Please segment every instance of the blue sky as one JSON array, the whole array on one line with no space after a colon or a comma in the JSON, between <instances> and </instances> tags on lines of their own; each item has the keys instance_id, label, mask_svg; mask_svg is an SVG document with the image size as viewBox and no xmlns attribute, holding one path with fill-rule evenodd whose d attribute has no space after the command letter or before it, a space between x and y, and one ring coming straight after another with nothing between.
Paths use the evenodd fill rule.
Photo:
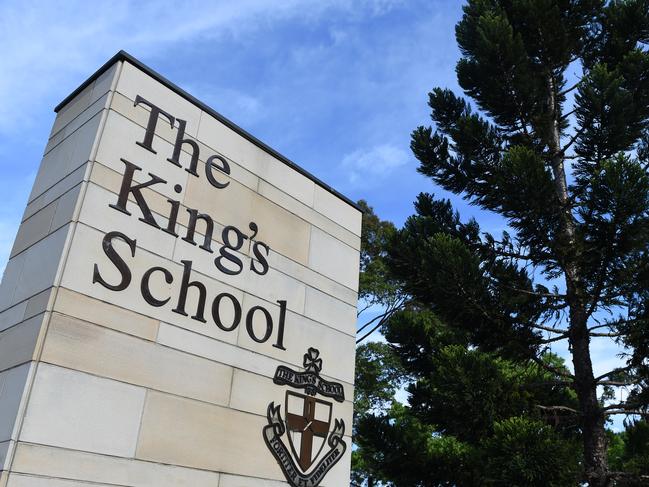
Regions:
<instances>
[{"instance_id":1,"label":"blue sky","mask_svg":"<svg viewBox=\"0 0 649 487\"><path fill-rule=\"evenodd\" d=\"M429 124L427 94L434 85L456 87L454 67L459 54L454 39L454 26L461 14L460 2L453 0L353 0L283 1L247 0L232 2L138 2L29 2L4 1L0 3L0 45L3 53L0 80L0 162L3 176L0 185L5 202L0 211L0 266L4 266L54 118L53 107L120 48L127 51L291 159L354 200L364 198L372 204L380 216L400 224L412 211L412 202L419 191L433 191L432 184L415 172L417 165L409 149L409 134L418 124Z\"/></svg>"},{"instance_id":2,"label":"blue sky","mask_svg":"<svg viewBox=\"0 0 649 487\"><path fill-rule=\"evenodd\" d=\"M459 0L254 0L190 2L113 0L109 2L32 2L3 0L0 6L0 152L2 204L0 208L0 271L4 267L54 119L53 107L116 52L122 48L349 197L366 199L381 217L400 225L412 212L412 202L421 190L448 196L416 172L417 164L409 149L409 133L419 125L430 123L426 94L435 86L457 88L454 70L459 54L454 37L454 26L462 14ZM452 197L463 218L476 216L484 230L495 232L505 227L502 221ZM598 370L618 362L610 341L594 343L594 360Z\"/></svg>"}]
</instances>

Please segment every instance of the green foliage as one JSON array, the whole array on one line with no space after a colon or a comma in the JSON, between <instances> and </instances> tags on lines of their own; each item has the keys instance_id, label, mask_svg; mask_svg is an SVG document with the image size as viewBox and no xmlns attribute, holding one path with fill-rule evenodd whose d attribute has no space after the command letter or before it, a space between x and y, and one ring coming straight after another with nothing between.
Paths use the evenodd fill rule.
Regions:
<instances>
[{"instance_id":1,"label":"green foliage","mask_svg":"<svg viewBox=\"0 0 649 487\"><path fill-rule=\"evenodd\" d=\"M395 404L388 414L366 417L359 423L357 440L359 453L365 460L365 465L375 478L393 485L408 487L431 486L452 486L460 482L464 485L479 485L474 479L476 473L472 470L477 467L476 454L471 446L452 437L436 435L432 427L421 422L402 405Z\"/></svg>"},{"instance_id":2,"label":"green foliage","mask_svg":"<svg viewBox=\"0 0 649 487\"><path fill-rule=\"evenodd\" d=\"M365 321L357 330L358 337L357 344L366 339L382 326L384 322L407 303L408 298L399 282L388 269L387 254L389 243L394 237L396 233L396 228L391 222L380 220L371 207L361 199L358 203L363 212L363 220L361 240L359 288L359 321ZM383 309L377 315L377 308ZM367 314L372 315L366 319Z\"/></svg>"},{"instance_id":3,"label":"green foliage","mask_svg":"<svg viewBox=\"0 0 649 487\"><path fill-rule=\"evenodd\" d=\"M405 373L399 359L388 344L377 342L369 342L358 347L356 355L356 379L354 392L355 410L356 415L364 415L374 411L384 410L389 407L396 392L405 379Z\"/></svg>"},{"instance_id":4,"label":"green foliage","mask_svg":"<svg viewBox=\"0 0 649 487\"><path fill-rule=\"evenodd\" d=\"M545 423L525 417L513 417L494 423L494 435L484 441L485 479L484 485L510 487L547 487L576 486L580 471L578 462L580 454L578 443L574 441L567 441Z\"/></svg>"},{"instance_id":5,"label":"green foliage","mask_svg":"<svg viewBox=\"0 0 649 487\"><path fill-rule=\"evenodd\" d=\"M363 199L358 202L363 212L360 265L359 294L359 299L368 304L376 304L387 305L396 299L399 289L389 273L385 262L387 245L396 232L396 228L391 222L380 220L371 207Z\"/></svg>"},{"instance_id":6,"label":"green foliage","mask_svg":"<svg viewBox=\"0 0 649 487\"><path fill-rule=\"evenodd\" d=\"M432 195L421 194L416 203L417 215L410 217L391 243L390 263L393 272L402 281L405 290L447 322L469 334L469 343L479 344L489 350L498 350L509 357L529 355L538 346L539 336L521 323L538 319L544 311L543 300L534 296L532 283L526 272L504 261L496 261L484 252L479 237L479 228L475 222L460 223L458 214L453 213L449 201L435 201ZM530 293L521 293L519 288Z\"/></svg>"},{"instance_id":7,"label":"green foliage","mask_svg":"<svg viewBox=\"0 0 649 487\"><path fill-rule=\"evenodd\" d=\"M631 421L626 423L626 430L616 435L616 441L614 444L614 448L609 450L612 455L615 455L615 460L620 470L645 475L649 475L649 424L645 421Z\"/></svg>"},{"instance_id":8,"label":"green foliage","mask_svg":"<svg viewBox=\"0 0 649 487\"><path fill-rule=\"evenodd\" d=\"M462 56L456 67L459 84L471 101L440 87L428 94L433 126L421 126L412 132L411 149L420 162L419 171L441 187L501 217L509 230L499 235L484 234L476 221L463 222L448 200L421 193L415 203L416 212L400 230L379 231L370 253L380 271L366 274L370 281L382 280L408 299L408 306L382 322L384 335L406 374L407 403L358 417L358 454L374 477L395 486L480 485L574 485L586 481L590 486L631 485L647 472L646 423L632 423L622 435L606 435L606 415L649 411L649 106L649 0L468 0L455 34ZM591 338L604 334L627 347L626 365L595 378L590 355ZM567 370L558 358L547 353L549 344L569 339L574 373ZM629 389L628 399L605 410L620 383Z\"/></svg>"},{"instance_id":9,"label":"green foliage","mask_svg":"<svg viewBox=\"0 0 649 487\"><path fill-rule=\"evenodd\" d=\"M427 309L411 307L394 315L384 327L384 333L389 343L370 343L360 347L357 357L357 398L362 400L357 406L355 437L354 469L358 486L361 479L370 477L397 486L480 486L503 479L484 470L492 451L502 439L497 431L499 423L522 416L537 424L547 425L552 435L541 428L541 433L552 439L552 448L543 442L538 448L546 448L544 456L561 452L562 457L549 459L541 466L553 461L557 482L551 485L574 485L574 477L578 464L575 454L575 422L573 418L545 411L538 405L560 405L576 408L575 393L549 371L534 363L521 364L504 359L496 354L479 350L469 345L469 335L456 327L447 326ZM372 386L391 394L398 388L395 378L406 381L408 405L392 402L383 394L377 402L383 407L369 410L366 389L378 397ZM557 355L545 354L542 363L564 370L563 362ZM507 479L530 474L515 470L522 465L520 459L509 467ZM532 464L537 465L525 449L519 454ZM558 483L572 474L573 483ZM537 482L544 478L534 473ZM529 450L529 454L536 454L538 450ZM572 450L572 456L563 454Z\"/></svg>"}]
</instances>

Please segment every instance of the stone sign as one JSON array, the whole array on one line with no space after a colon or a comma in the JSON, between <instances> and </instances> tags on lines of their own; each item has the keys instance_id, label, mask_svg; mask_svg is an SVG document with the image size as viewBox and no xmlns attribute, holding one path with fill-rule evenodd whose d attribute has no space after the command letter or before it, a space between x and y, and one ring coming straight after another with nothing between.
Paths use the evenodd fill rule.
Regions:
<instances>
[{"instance_id":1,"label":"stone sign","mask_svg":"<svg viewBox=\"0 0 649 487\"><path fill-rule=\"evenodd\" d=\"M0 487L168 486L215 487L345 487L349 485L356 315L361 213L355 204L126 53L119 52L56 108L57 116L2 281L0 292Z\"/></svg>"}]
</instances>

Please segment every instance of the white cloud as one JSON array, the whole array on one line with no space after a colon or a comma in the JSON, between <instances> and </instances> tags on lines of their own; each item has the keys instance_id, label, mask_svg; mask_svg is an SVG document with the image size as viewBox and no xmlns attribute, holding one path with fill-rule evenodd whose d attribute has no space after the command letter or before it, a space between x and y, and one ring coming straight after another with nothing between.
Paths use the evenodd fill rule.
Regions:
<instances>
[{"instance_id":1,"label":"white cloud","mask_svg":"<svg viewBox=\"0 0 649 487\"><path fill-rule=\"evenodd\" d=\"M306 22L325 17L332 10L347 13L380 14L395 4L395 0L320 0L316 2L301 0L283 0L279 3L265 0L211 1L188 1L182 2L166 0L146 1L120 0L89 2L77 0L62 2L31 2L8 0L0 5L0 47L2 51L2 75L0 79L0 133L14 134L34 123L31 108L40 106L51 97L71 91L81 79L120 49L124 49L139 57L163 53L165 48L175 43L197 39L215 39L225 35L236 37L282 20L293 19Z\"/></svg>"},{"instance_id":2,"label":"white cloud","mask_svg":"<svg viewBox=\"0 0 649 487\"><path fill-rule=\"evenodd\" d=\"M368 149L360 149L344 156L340 166L340 170L347 178L349 183L353 185L367 185L377 183L387 178L392 175L394 171L408 164L410 157L409 153L405 150L397 146L389 144L381 144Z\"/></svg>"}]
</instances>

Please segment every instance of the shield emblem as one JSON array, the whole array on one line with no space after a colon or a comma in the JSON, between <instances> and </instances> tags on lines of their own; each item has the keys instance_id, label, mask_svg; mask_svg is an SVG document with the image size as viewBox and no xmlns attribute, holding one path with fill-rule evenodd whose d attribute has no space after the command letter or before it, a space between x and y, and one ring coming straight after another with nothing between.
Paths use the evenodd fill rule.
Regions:
<instances>
[{"instance_id":1,"label":"shield emblem","mask_svg":"<svg viewBox=\"0 0 649 487\"><path fill-rule=\"evenodd\" d=\"M289 441L292 452L303 472L305 472L312 466L325 444L330 427L332 411L332 403L309 396L287 391L286 396L286 424Z\"/></svg>"}]
</instances>

